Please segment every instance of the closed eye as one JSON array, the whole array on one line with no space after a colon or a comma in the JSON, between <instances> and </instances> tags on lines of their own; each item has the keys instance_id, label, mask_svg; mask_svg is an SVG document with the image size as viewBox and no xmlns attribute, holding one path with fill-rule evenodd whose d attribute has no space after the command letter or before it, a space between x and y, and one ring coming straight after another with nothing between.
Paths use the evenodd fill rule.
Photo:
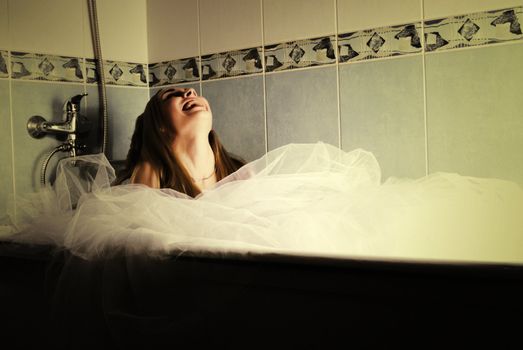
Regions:
<instances>
[{"instance_id":1,"label":"closed eye","mask_svg":"<svg viewBox=\"0 0 523 350\"><path fill-rule=\"evenodd\" d=\"M165 101L173 97L183 97L184 93L182 90L167 90L163 95L162 100Z\"/></svg>"}]
</instances>

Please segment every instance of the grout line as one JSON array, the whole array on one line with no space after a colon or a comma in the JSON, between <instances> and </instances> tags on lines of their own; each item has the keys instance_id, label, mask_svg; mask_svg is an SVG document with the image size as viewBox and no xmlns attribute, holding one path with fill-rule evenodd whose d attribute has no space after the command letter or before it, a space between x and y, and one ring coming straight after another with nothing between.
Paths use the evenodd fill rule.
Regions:
<instances>
[{"instance_id":1,"label":"grout line","mask_svg":"<svg viewBox=\"0 0 523 350\"><path fill-rule=\"evenodd\" d=\"M83 41L82 74L84 74L82 85L83 83L84 93L87 93L87 45L86 39L87 37L91 38L91 33L87 36L86 20L89 25L89 33L90 31L90 23L91 25L90 17L88 11L89 5L86 0L87 8L87 14L86 9L82 5L82 29ZM88 103L88 98L86 96L84 104L86 112L87 111Z\"/></svg>"},{"instance_id":2,"label":"grout line","mask_svg":"<svg viewBox=\"0 0 523 350\"><path fill-rule=\"evenodd\" d=\"M12 202L13 218L10 219L16 223L17 221L17 197L16 184L15 157L14 132L13 104L13 99L12 86L13 80L11 76L12 75L11 50L7 50L8 54L7 60L8 64L8 84L9 94L8 92L9 104L10 131L11 141L11 163L12 171L11 169L12 177ZM8 29L9 46L11 46L12 41L11 34L11 22L8 15L7 23ZM9 13L10 7L7 1L7 13Z\"/></svg>"},{"instance_id":3,"label":"grout line","mask_svg":"<svg viewBox=\"0 0 523 350\"><path fill-rule=\"evenodd\" d=\"M341 96L340 87L339 64L338 41L338 14L337 9L338 5L338 1L334 0L334 4L335 6L334 10L335 16L335 42L336 76L337 101L338 138L338 146L341 151L342 148L342 143L341 120Z\"/></svg>"},{"instance_id":4,"label":"grout line","mask_svg":"<svg viewBox=\"0 0 523 350\"><path fill-rule=\"evenodd\" d=\"M267 99L266 94L267 96L266 85L266 73L265 54L265 50L264 21L264 11L263 0L260 0L260 4L261 6L260 10L261 14L261 22L262 44L261 46L262 50L262 73L263 95L264 119L264 126L265 148L265 153L268 154L268 133L267 110Z\"/></svg>"},{"instance_id":5,"label":"grout line","mask_svg":"<svg viewBox=\"0 0 523 350\"><path fill-rule=\"evenodd\" d=\"M150 81L149 68L149 64L150 60L149 53L149 36L148 38L149 33L148 29L149 17L149 10L148 3L146 0L145 5L145 10L144 8L145 16L146 41L145 45L146 47L146 63L143 64L146 71L145 73L146 77L146 84L148 88L148 101L151 97Z\"/></svg>"},{"instance_id":6,"label":"grout line","mask_svg":"<svg viewBox=\"0 0 523 350\"><path fill-rule=\"evenodd\" d=\"M11 145L11 156L12 178L12 191L13 197L12 208L14 217L11 219L17 222L17 195L16 186L15 155L14 130L13 105L13 101L12 84L13 80L11 77L12 70L10 71L8 68L9 77L8 81L9 95L9 104L10 112L9 110L10 118L10 123ZM11 67L11 55L9 50L8 55L8 67L12 69Z\"/></svg>"},{"instance_id":7,"label":"grout line","mask_svg":"<svg viewBox=\"0 0 523 350\"><path fill-rule=\"evenodd\" d=\"M428 142L427 103L427 90L426 67L426 57L425 44L424 7L424 0L421 0L421 17L422 21L421 30L421 36L420 40L422 48L422 73L423 95L423 105L424 125L425 157L425 175L428 176L429 170L428 147Z\"/></svg>"},{"instance_id":8,"label":"grout line","mask_svg":"<svg viewBox=\"0 0 523 350\"><path fill-rule=\"evenodd\" d=\"M203 77L202 58L201 40L200 21L200 0L197 0L197 21L198 51L198 57L199 61L198 64L199 74L199 78L200 96L203 96L203 90L202 81Z\"/></svg>"}]
</instances>

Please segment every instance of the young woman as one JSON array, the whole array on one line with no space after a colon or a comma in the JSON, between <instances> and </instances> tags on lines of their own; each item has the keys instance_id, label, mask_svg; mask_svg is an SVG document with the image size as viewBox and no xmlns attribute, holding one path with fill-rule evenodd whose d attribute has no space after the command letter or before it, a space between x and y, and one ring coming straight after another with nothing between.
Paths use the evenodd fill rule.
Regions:
<instances>
[{"instance_id":1,"label":"young woman","mask_svg":"<svg viewBox=\"0 0 523 350\"><path fill-rule=\"evenodd\" d=\"M220 142L216 133L212 128L212 112L208 102L204 97L198 96L195 90L191 88L168 88L158 91L148 102L144 111L137 119L126 161L126 165L114 184L121 184L128 179L130 183L143 184L153 188L170 188L194 197L206 189L210 188L218 181L239 169L245 162L227 152Z\"/></svg>"}]
</instances>

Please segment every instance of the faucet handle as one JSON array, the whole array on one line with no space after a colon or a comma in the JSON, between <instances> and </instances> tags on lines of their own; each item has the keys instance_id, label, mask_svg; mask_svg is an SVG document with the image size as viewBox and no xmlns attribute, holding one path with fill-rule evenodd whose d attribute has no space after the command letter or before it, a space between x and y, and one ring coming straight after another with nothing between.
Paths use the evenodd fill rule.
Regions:
<instances>
[{"instance_id":1,"label":"faucet handle","mask_svg":"<svg viewBox=\"0 0 523 350\"><path fill-rule=\"evenodd\" d=\"M87 96L89 94L85 93L83 94L79 94L71 98L71 102L74 104L78 105L83 97Z\"/></svg>"},{"instance_id":2,"label":"faucet handle","mask_svg":"<svg viewBox=\"0 0 523 350\"><path fill-rule=\"evenodd\" d=\"M70 100L66 102L66 108L67 112L76 111L77 111L81 108L79 106L82 98L88 95L87 93L83 94L80 94L73 96Z\"/></svg>"}]
</instances>

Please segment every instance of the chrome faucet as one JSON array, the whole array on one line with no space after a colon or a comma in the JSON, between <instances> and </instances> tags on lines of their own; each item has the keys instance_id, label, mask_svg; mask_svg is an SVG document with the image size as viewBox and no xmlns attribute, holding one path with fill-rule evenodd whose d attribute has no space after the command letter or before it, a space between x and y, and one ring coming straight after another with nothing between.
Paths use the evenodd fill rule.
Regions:
<instances>
[{"instance_id":1,"label":"chrome faucet","mask_svg":"<svg viewBox=\"0 0 523 350\"><path fill-rule=\"evenodd\" d=\"M27 123L27 130L30 135L35 138L41 138L47 134L58 134L67 135L67 140L61 146L61 151L68 151L72 157L76 156L76 151L78 147L76 144L76 134L78 131L78 121L80 113L80 103L82 98L88 94L79 94L66 101L63 108L63 117L61 122L49 122L44 118L37 115L30 118Z\"/></svg>"}]
</instances>

